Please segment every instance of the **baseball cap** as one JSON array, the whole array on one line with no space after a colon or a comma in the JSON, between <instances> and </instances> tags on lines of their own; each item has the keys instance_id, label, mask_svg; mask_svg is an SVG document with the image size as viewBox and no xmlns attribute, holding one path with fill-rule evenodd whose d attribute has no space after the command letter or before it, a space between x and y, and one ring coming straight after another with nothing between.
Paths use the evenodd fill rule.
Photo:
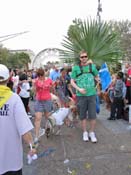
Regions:
<instances>
[{"instance_id":1,"label":"baseball cap","mask_svg":"<svg viewBox=\"0 0 131 175\"><path fill-rule=\"evenodd\" d=\"M9 77L9 71L7 67L5 66L6 65L0 64L0 77L3 79L0 79L0 82L7 80Z\"/></svg>"}]
</instances>

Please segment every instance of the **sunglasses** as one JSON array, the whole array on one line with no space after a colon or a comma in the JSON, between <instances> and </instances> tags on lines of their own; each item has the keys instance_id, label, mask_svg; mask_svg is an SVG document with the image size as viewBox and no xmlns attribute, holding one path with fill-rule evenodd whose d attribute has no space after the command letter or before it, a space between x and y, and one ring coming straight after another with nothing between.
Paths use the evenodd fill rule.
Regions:
<instances>
[{"instance_id":1,"label":"sunglasses","mask_svg":"<svg viewBox=\"0 0 131 175\"><path fill-rule=\"evenodd\" d=\"M82 56L79 58L87 58L87 56Z\"/></svg>"},{"instance_id":2,"label":"sunglasses","mask_svg":"<svg viewBox=\"0 0 131 175\"><path fill-rule=\"evenodd\" d=\"M39 78L41 76L44 76L44 74L38 74Z\"/></svg>"}]
</instances>

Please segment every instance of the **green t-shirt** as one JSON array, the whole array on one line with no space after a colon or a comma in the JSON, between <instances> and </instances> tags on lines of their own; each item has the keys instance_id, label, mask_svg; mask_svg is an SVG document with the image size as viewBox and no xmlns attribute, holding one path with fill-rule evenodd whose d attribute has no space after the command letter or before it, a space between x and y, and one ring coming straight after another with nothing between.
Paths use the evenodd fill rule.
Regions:
<instances>
[{"instance_id":1,"label":"green t-shirt","mask_svg":"<svg viewBox=\"0 0 131 175\"><path fill-rule=\"evenodd\" d=\"M78 87L83 88L86 90L86 94L82 94L78 91L76 91L76 95L79 96L88 96L95 95L96 93L96 89L95 85L94 76L98 75L98 70L97 70L95 65L94 64L90 65L92 66L91 72L90 74L90 70L89 65L83 66L82 67L83 73L80 75L79 75L81 72L80 66L78 65L74 66L71 73L71 78L75 80Z\"/></svg>"}]
</instances>

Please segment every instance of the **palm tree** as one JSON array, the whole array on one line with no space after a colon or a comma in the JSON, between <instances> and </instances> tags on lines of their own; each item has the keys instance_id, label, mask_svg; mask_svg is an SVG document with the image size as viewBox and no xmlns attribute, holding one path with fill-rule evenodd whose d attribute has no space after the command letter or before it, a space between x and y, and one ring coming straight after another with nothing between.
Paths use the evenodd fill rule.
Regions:
<instances>
[{"instance_id":1,"label":"palm tree","mask_svg":"<svg viewBox=\"0 0 131 175\"><path fill-rule=\"evenodd\" d=\"M68 32L67 36L65 36L63 40L62 45L65 49L60 52L61 57L67 60L68 59L73 59L74 61L78 60L79 52L82 50L86 50L88 53L89 58L99 65L104 62L117 62L120 57L121 53L120 48L118 44L118 37L116 33L111 30L110 31L110 26L106 22L102 22L100 23L96 20L88 19L83 21L80 19L76 19L73 21L73 25L70 26Z\"/></svg>"}]
</instances>

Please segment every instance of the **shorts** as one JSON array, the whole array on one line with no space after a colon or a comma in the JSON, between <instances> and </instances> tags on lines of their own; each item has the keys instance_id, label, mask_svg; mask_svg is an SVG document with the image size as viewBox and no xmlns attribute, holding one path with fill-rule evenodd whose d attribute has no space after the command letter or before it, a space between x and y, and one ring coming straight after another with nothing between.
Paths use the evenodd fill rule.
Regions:
<instances>
[{"instance_id":1,"label":"shorts","mask_svg":"<svg viewBox=\"0 0 131 175\"><path fill-rule=\"evenodd\" d=\"M93 96L77 96L77 101L78 99L77 103L79 115L80 120L87 119L85 118L92 119L96 119L96 95L91 95Z\"/></svg>"},{"instance_id":2,"label":"shorts","mask_svg":"<svg viewBox=\"0 0 131 175\"><path fill-rule=\"evenodd\" d=\"M41 101L37 100L35 102L34 108L35 112L51 112L52 110L52 101L50 100L45 100Z\"/></svg>"}]
</instances>

